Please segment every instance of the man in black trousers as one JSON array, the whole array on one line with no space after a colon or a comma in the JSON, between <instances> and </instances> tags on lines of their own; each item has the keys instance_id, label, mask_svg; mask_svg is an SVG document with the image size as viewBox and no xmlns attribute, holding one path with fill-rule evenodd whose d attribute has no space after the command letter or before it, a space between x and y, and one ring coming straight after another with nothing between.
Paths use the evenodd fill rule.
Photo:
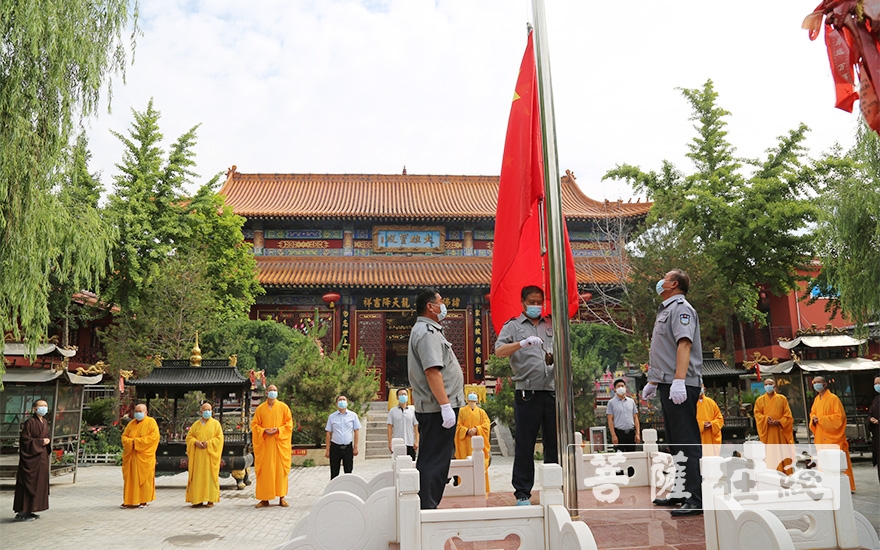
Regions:
<instances>
[{"instance_id":1,"label":"man in black trousers","mask_svg":"<svg viewBox=\"0 0 880 550\"><path fill-rule=\"evenodd\" d=\"M446 306L436 289L426 289L419 292L416 298L417 319L411 331L408 347L408 372L420 434L420 448L416 465L420 475L420 509L434 509L438 507L444 491L454 450L454 439L458 409L464 405L464 380L462 370L449 341L445 338L441 323L446 315Z\"/></svg>"},{"instance_id":2,"label":"man in black trousers","mask_svg":"<svg viewBox=\"0 0 880 550\"><path fill-rule=\"evenodd\" d=\"M701 476L699 463L702 456L700 431L696 418L696 409L701 386L702 352L698 315L685 297L689 289L690 278L683 270L674 269L657 282L655 289L663 301L659 307L653 331L647 377L648 381L641 396L647 400L659 394L664 418L666 440L672 447L672 454L677 455L680 451L686 459L683 471L677 471L674 492L680 492L683 496L654 500L654 505L665 506L682 505L671 512L672 516L702 515Z\"/></svg>"}]
</instances>

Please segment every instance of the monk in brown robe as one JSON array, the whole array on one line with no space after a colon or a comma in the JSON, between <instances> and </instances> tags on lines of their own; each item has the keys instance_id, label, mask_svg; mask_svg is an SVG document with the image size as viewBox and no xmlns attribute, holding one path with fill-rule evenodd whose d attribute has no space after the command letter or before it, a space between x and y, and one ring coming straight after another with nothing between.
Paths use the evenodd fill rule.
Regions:
<instances>
[{"instance_id":1,"label":"monk in brown robe","mask_svg":"<svg viewBox=\"0 0 880 550\"><path fill-rule=\"evenodd\" d=\"M35 512L48 510L49 484L49 460L50 444L48 423L45 419L48 409L47 401L39 400L34 405L34 414L24 422L20 435L19 462L14 493L13 511L16 512L15 521L30 521L40 518Z\"/></svg>"},{"instance_id":2,"label":"monk in brown robe","mask_svg":"<svg viewBox=\"0 0 880 550\"><path fill-rule=\"evenodd\" d=\"M811 409L809 429L814 433L814 441L817 446L824 445L835 445L846 454L846 469L841 471L841 475L848 475L852 492L856 491L849 451L848 441L846 437L846 414L839 398L829 391L826 380L820 376L814 376L812 385L817 393Z\"/></svg>"},{"instance_id":3,"label":"monk in brown robe","mask_svg":"<svg viewBox=\"0 0 880 550\"><path fill-rule=\"evenodd\" d=\"M868 420L870 430L872 434L872 458L873 464L877 466L878 480L880 480L880 376L876 376L874 380L873 388L878 395L875 396L869 408L869 416Z\"/></svg>"}]
</instances>

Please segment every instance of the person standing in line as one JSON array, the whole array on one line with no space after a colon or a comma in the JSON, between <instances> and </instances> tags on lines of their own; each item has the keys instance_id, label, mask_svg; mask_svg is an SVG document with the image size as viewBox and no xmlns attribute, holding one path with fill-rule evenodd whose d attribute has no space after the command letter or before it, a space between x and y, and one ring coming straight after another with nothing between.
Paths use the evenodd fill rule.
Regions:
<instances>
[{"instance_id":1,"label":"person standing in line","mask_svg":"<svg viewBox=\"0 0 880 550\"><path fill-rule=\"evenodd\" d=\"M481 436L484 441L484 456L486 493L489 494L489 478L488 469L490 461L489 451L490 431L491 424L487 412L478 406L478 396L474 391L467 395L467 406L461 409L458 416L458 423L455 436L455 459L464 459L473 455L472 437Z\"/></svg>"},{"instance_id":2,"label":"person standing in line","mask_svg":"<svg viewBox=\"0 0 880 550\"><path fill-rule=\"evenodd\" d=\"M47 510L49 506L49 464L50 443L48 423L44 418L48 412L48 403L43 400L39 400L34 404L32 416L22 424L19 441L19 461L14 492L13 511L16 512L15 521L32 521L40 517L36 512Z\"/></svg>"},{"instance_id":3,"label":"person standing in line","mask_svg":"<svg viewBox=\"0 0 880 550\"><path fill-rule=\"evenodd\" d=\"M624 452L637 450L637 445L641 443L640 432L640 425L637 406L634 400L626 395L626 383L624 379L620 378L615 380L613 384L615 396L609 400L606 410L606 417L612 441L616 451Z\"/></svg>"},{"instance_id":4,"label":"person standing in line","mask_svg":"<svg viewBox=\"0 0 880 550\"><path fill-rule=\"evenodd\" d=\"M821 376L814 376L813 381L813 389L817 394L811 407L809 428L814 433L814 444L819 445L837 445L845 454L847 467L840 474L849 476L851 491L855 492L856 488L853 474L848 442L846 435L846 426L847 420L844 408L839 398L829 390L825 378Z\"/></svg>"},{"instance_id":5,"label":"person standing in line","mask_svg":"<svg viewBox=\"0 0 880 550\"><path fill-rule=\"evenodd\" d=\"M512 483L517 506L529 505L534 481L534 454L539 430L541 431L545 464L558 463L555 387L555 373L552 354L553 338L551 318L543 315L544 293L540 287L530 285L523 288L521 294L522 314L506 322L496 340L495 355L500 358L509 357L515 385L514 418L516 433Z\"/></svg>"},{"instance_id":6,"label":"person standing in line","mask_svg":"<svg viewBox=\"0 0 880 550\"><path fill-rule=\"evenodd\" d=\"M711 398L705 395L705 386L701 386L699 400L697 404L697 422L701 431L701 441L703 445L703 455L716 456L720 455L720 449L722 441L722 430L724 423L724 418L716 402Z\"/></svg>"},{"instance_id":7,"label":"person standing in line","mask_svg":"<svg viewBox=\"0 0 880 550\"><path fill-rule=\"evenodd\" d=\"M441 322L448 312L440 294L434 289L423 289L416 295L416 311L418 316L411 331L408 346L407 368L410 385L413 389L414 404L419 425L421 446L416 465L419 472L420 484L420 509L436 509L442 499L454 450L454 440L458 409L464 405L464 378L461 368L450 343L444 336Z\"/></svg>"},{"instance_id":8,"label":"person standing in line","mask_svg":"<svg viewBox=\"0 0 880 550\"><path fill-rule=\"evenodd\" d=\"M874 377L873 387L876 393L872 402L869 408L869 416L868 421L870 430L872 434L872 462L877 468L878 480L880 480L880 376Z\"/></svg>"},{"instance_id":9,"label":"person standing in line","mask_svg":"<svg viewBox=\"0 0 880 550\"><path fill-rule=\"evenodd\" d=\"M407 450L407 454L415 461L419 443L419 438L418 421L415 414L415 408L407 405L408 399L407 388L400 388L397 393L398 406L393 407L388 413L387 424L387 429L388 445L389 451L393 451L392 444L392 439L396 438L403 439Z\"/></svg>"},{"instance_id":10,"label":"person standing in line","mask_svg":"<svg viewBox=\"0 0 880 550\"><path fill-rule=\"evenodd\" d=\"M686 459L683 474L677 472L676 487L683 485L681 495L652 501L657 506L682 506L670 512L673 517L703 514L702 503L700 461L702 456L700 427L697 422L697 404L700 394L702 374L702 349L698 314L685 298L690 286L690 277L683 270L675 269L670 271L656 283L655 289L663 301L658 308L651 341L648 377L642 396L647 401L659 393L663 415L666 439L672 446L673 455L681 452Z\"/></svg>"},{"instance_id":11,"label":"person standing in line","mask_svg":"<svg viewBox=\"0 0 880 550\"><path fill-rule=\"evenodd\" d=\"M134 419L128 423L121 437L123 450L122 461L122 471L124 484L122 508L142 508L155 499L155 481L156 453L160 439L160 433L156 420L147 415L147 408L145 404L136 404L134 412Z\"/></svg>"},{"instance_id":12,"label":"person standing in line","mask_svg":"<svg viewBox=\"0 0 880 550\"><path fill-rule=\"evenodd\" d=\"M267 387L267 400L259 405L254 413L251 425L251 429L254 452L254 464L256 479L255 498L260 500L255 507L260 508L270 506L269 501L278 496L281 508L289 506L284 497L288 494L288 477L291 466L291 443L293 427L293 421L289 405L277 399L278 391L274 384Z\"/></svg>"},{"instance_id":13,"label":"person standing in line","mask_svg":"<svg viewBox=\"0 0 880 550\"><path fill-rule=\"evenodd\" d=\"M778 392L774 378L765 378L764 383L765 394L758 397L754 407L754 416L760 441L766 445L766 460L768 466L789 475L793 472L792 468L795 456L793 428L793 418L787 398Z\"/></svg>"},{"instance_id":14,"label":"person standing in line","mask_svg":"<svg viewBox=\"0 0 880 550\"><path fill-rule=\"evenodd\" d=\"M191 503L193 508L198 508L204 506L211 507L220 500L219 483L219 472L224 440L221 424L212 417L212 405L208 402L201 404L200 413L200 418L193 423L187 434L186 442L188 461L188 480L185 497L187 502Z\"/></svg>"},{"instance_id":15,"label":"person standing in line","mask_svg":"<svg viewBox=\"0 0 880 550\"><path fill-rule=\"evenodd\" d=\"M353 457L358 455L359 432L361 425L357 414L347 410L348 402L345 395L339 395L336 399L337 410L329 415L325 428L326 434L326 442L325 457L330 460L330 479L338 477L341 463L345 473L351 473L353 469Z\"/></svg>"}]
</instances>

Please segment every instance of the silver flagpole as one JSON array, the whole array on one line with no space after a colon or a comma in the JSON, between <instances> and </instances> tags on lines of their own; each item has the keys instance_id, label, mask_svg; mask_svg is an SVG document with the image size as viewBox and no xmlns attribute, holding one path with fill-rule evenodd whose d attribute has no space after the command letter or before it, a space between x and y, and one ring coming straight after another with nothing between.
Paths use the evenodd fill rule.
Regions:
<instances>
[{"instance_id":1,"label":"silver flagpole","mask_svg":"<svg viewBox=\"0 0 880 550\"><path fill-rule=\"evenodd\" d=\"M578 506L575 470L573 397L568 310L567 284L563 228L564 220L562 213L560 179L558 165L547 32L543 0L532 0L533 16L535 23L535 45L539 94L541 111L546 205L548 232L548 250L550 262L550 297L553 308L552 324L554 335L554 351L558 446L560 462L564 475L563 492L566 506L571 514L577 515Z\"/></svg>"}]
</instances>

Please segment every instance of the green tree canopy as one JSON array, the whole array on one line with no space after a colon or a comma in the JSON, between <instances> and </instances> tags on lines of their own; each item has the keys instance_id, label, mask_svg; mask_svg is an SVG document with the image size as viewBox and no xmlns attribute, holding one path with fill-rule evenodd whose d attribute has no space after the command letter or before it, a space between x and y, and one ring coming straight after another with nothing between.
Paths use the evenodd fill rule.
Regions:
<instances>
[{"instance_id":1,"label":"green tree canopy","mask_svg":"<svg viewBox=\"0 0 880 550\"><path fill-rule=\"evenodd\" d=\"M765 159L740 159L735 156L735 148L727 141L726 118L730 113L717 105L717 94L710 79L701 89L682 89L683 96L690 103L696 136L686 147L695 171L687 175L666 160L659 172L645 172L636 166L622 165L606 173L605 178L626 180L638 191L645 192L654 202L643 238L634 242L633 251L635 271L633 287L648 288L670 268L678 267L690 272L695 290L701 288L717 306L709 310L718 319L707 319L706 310L700 311L701 321L727 323L727 350L733 355L733 318L748 322L764 323L767 315L757 307L762 287L776 294L783 294L796 286L799 269L805 267L812 258L811 239L805 228L817 218L816 206L809 196L817 178L812 166L804 162L805 152L803 141L808 130L804 124L778 138L776 145L767 150ZM646 301L631 300L629 305L636 312L653 311L654 304ZM654 316L635 312L634 317L643 321ZM637 332L644 334L649 330L642 325Z\"/></svg>"},{"instance_id":2,"label":"green tree canopy","mask_svg":"<svg viewBox=\"0 0 880 550\"><path fill-rule=\"evenodd\" d=\"M260 320L238 319L226 323L203 334L201 340L202 356L210 358L223 358L235 354L239 371L244 374L252 370L263 370L268 378L274 378L292 355L304 353L311 354L315 341L301 332L278 322L269 320Z\"/></svg>"},{"instance_id":3,"label":"green tree canopy","mask_svg":"<svg viewBox=\"0 0 880 550\"><path fill-rule=\"evenodd\" d=\"M48 274L60 264L64 267L58 275L80 288L95 288L106 262L105 233L92 234L80 225L76 212L70 212L53 190L62 183L71 159L67 155L73 133L80 122L95 112L102 87L110 74L123 69L126 62L125 43L122 36L134 15L127 0L68 0L62 1L0 2L0 184L0 312L0 328L35 344L44 337L49 320L47 301L51 288ZM84 229L75 237L76 247L65 246L76 229Z\"/></svg>"},{"instance_id":4,"label":"green tree canopy","mask_svg":"<svg viewBox=\"0 0 880 550\"><path fill-rule=\"evenodd\" d=\"M817 281L826 296L833 297L831 303L856 323L858 332L862 333L867 323L880 322L880 237L880 137L862 123L857 132L855 145L843 159L834 154L827 156L822 174L825 178L825 187L818 202L821 214L815 235L823 270Z\"/></svg>"}]
</instances>

